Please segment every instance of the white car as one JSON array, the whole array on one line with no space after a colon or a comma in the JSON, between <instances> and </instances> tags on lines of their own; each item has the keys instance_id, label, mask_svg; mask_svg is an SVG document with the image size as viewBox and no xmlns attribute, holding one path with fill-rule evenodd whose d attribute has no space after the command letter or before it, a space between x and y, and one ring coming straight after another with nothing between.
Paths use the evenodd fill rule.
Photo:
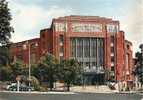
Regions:
<instances>
[{"instance_id":1,"label":"white car","mask_svg":"<svg viewBox=\"0 0 143 100\"><path fill-rule=\"evenodd\" d=\"M8 91L10 87L15 86L18 84L16 83L11 83L9 86L8 84L6 88Z\"/></svg>"}]
</instances>

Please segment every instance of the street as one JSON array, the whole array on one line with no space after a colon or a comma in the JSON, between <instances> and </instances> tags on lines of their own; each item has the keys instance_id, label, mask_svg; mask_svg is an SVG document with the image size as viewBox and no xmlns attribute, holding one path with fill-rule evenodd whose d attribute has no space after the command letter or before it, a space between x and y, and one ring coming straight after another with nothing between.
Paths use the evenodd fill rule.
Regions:
<instances>
[{"instance_id":1,"label":"street","mask_svg":"<svg viewBox=\"0 0 143 100\"><path fill-rule=\"evenodd\" d=\"M93 93L84 93L68 94L29 94L25 93L27 94L11 93L4 93L0 92L0 100L142 100L143 96L142 96L138 94L109 94Z\"/></svg>"}]
</instances>

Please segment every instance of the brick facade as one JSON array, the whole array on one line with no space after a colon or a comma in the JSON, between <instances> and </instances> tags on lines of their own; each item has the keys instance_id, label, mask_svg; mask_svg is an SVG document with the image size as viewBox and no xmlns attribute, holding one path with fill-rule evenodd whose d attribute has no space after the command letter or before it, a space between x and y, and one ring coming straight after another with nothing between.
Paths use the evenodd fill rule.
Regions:
<instances>
[{"instance_id":1,"label":"brick facade","mask_svg":"<svg viewBox=\"0 0 143 100\"><path fill-rule=\"evenodd\" d=\"M28 40L16 43L12 43L10 47L10 58L14 61L18 60L22 60L26 65L29 63L29 46L30 48L31 62L32 63L34 63L38 62L38 61L40 57L40 51L41 49L40 46L41 48L40 44L40 40L39 38L35 38L35 39Z\"/></svg>"},{"instance_id":2,"label":"brick facade","mask_svg":"<svg viewBox=\"0 0 143 100\"><path fill-rule=\"evenodd\" d=\"M102 67L111 71L113 77L116 81L131 80L132 80L132 74L131 76L132 66L132 52L131 47L132 45L130 41L125 40L124 32L120 30L120 26L119 21L113 20L109 18L100 17L96 16L64 16L66 17L61 17L54 19L53 20L50 28L41 30L40 33L40 38L29 40L30 44L33 42L38 43L38 47L32 49L33 53L35 52L36 56L36 61L37 63L41 56L48 52L52 54L57 58L60 60L61 59L70 59L71 57L71 50L73 49L71 45L71 39L76 37L77 41L80 39L83 41L85 41L81 39L90 39L90 41L93 39L102 39L103 41L103 63L101 67ZM28 63L27 59L27 50L21 50L22 46L26 41L21 42L12 44L10 51L11 56L14 58L20 53L21 53L23 58L21 59L26 63ZM84 66L87 62L82 62ZM91 55L91 51L90 54L89 58L91 59L93 58L90 58ZM97 51L95 50L89 49L92 51ZM99 59L95 59L100 61L100 56ZM18 45L22 45L19 48ZM92 61L88 63L92 64ZM97 46L99 45L97 42ZM77 48L78 46L76 48L76 50L78 50ZM83 47L83 51L84 53L84 49ZM77 56L73 58L75 58L78 56L76 55ZM81 55L84 56L84 55L85 54Z\"/></svg>"}]
</instances>

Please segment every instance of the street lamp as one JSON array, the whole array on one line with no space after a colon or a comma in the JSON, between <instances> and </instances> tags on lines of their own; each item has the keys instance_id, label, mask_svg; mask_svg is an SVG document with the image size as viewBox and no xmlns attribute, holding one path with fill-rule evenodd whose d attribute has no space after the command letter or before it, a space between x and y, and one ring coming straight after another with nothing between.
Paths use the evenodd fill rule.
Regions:
<instances>
[{"instance_id":1,"label":"street lamp","mask_svg":"<svg viewBox=\"0 0 143 100\"><path fill-rule=\"evenodd\" d=\"M26 44L23 45L23 47L24 49L27 49L27 46L28 46L28 59L29 61L28 61L29 63L28 63L28 68L29 68L28 73L30 74L28 76L29 76L29 91L32 91L30 90L31 84L30 81L31 81L31 44L27 41ZM36 48L38 46L38 43L36 43L34 44ZM33 44L33 43L32 44Z\"/></svg>"}]
</instances>

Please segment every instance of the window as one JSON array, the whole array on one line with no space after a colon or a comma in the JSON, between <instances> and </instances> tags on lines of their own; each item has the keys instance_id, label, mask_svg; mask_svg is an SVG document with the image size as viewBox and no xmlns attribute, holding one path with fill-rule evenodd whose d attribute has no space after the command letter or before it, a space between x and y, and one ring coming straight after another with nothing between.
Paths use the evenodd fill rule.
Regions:
<instances>
[{"instance_id":1,"label":"window","mask_svg":"<svg viewBox=\"0 0 143 100\"><path fill-rule=\"evenodd\" d=\"M104 61L103 60L104 53L103 48L103 41L100 37L100 39L98 39L98 56L99 62L99 66L102 66Z\"/></svg>"},{"instance_id":2,"label":"window","mask_svg":"<svg viewBox=\"0 0 143 100\"><path fill-rule=\"evenodd\" d=\"M110 39L111 39L111 43L114 43L114 39L115 41L114 36L111 36Z\"/></svg>"},{"instance_id":3,"label":"window","mask_svg":"<svg viewBox=\"0 0 143 100\"><path fill-rule=\"evenodd\" d=\"M92 66L96 66L96 62L92 62Z\"/></svg>"},{"instance_id":4,"label":"window","mask_svg":"<svg viewBox=\"0 0 143 100\"><path fill-rule=\"evenodd\" d=\"M60 56L60 61L64 60L63 56Z\"/></svg>"},{"instance_id":5,"label":"window","mask_svg":"<svg viewBox=\"0 0 143 100\"><path fill-rule=\"evenodd\" d=\"M55 27L56 31L60 31L61 33L61 31L66 32L67 28L67 24L65 23L55 23Z\"/></svg>"},{"instance_id":6,"label":"window","mask_svg":"<svg viewBox=\"0 0 143 100\"><path fill-rule=\"evenodd\" d=\"M111 47L111 53L114 53L114 47Z\"/></svg>"},{"instance_id":7,"label":"window","mask_svg":"<svg viewBox=\"0 0 143 100\"><path fill-rule=\"evenodd\" d=\"M92 38L86 37L88 38L83 37L77 38L74 37L70 39L70 47L71 59L72 57L76 57L76 58L79 62L83 62L83 66L88 69L91 68L95 67L93 68L96 70L100 69L101 70L103 69L104 61L104 42L102 38Z\"/></svg>"},{"instance_id":8,"label":"window","mask_svg":"<svg viewBox=\"0 0 143 100\"><path fill-rule=\"evenodd\" d=\"M93 38L92 40L91 38L91 44L90 42L91 46L91 57L96 58L97 49L96 51L97 44L96 43L97 39Z\"/></svg>"},{"instance_id":9,"label":"window","mask_svg":"<svg viewBox=\"0 0 143 100\"><path fill-rule=\"evenodd\" d=\"M86 62L85 64L87 68L88 67L90 66L90 62Z\"/></svg>"},{"instance_id":10,"label":"window","mask_svg":"<svg viewBox=\"0 0 143 100\"><path fill-rule=\"evenodd\" d=\"M111 56L111 62L112 62L116 61L114 60L114 56Z\"/></svg>"},{"instance_id":11,"label":"window","mask_svg":"<svg viewBox=\"0 0 143 100\"><path fill-rule=\"evenodd\" d=\"M89 57L90 55L90 42L89 38L86 38L84 41L84 55L85 57Z\"/></svg>"},{"instance_id":12,"label":"window","mask_svg":"<svg viewBox=\"0 0 143 100\"><path fill-rule=\"evenodd\" d=\"M65 36L61 35L59 37L60 42L64 43L62 42L64 42L64 37Z\"/></svg>"},{"instance_id":13,"label":"window","mask_svg":"<svg viewBox=\"0 0 143 100\"><path fill-rule=\"evenodd\" d=\"M83 53L83 43L82 38L77 38L77 57L82 57Z\"/></svg>"},{"instance_id":14,"label":"window","mask_svg":"<svg viewBox=\"0 0 143 100\"><path fill-rule=\"evenodd\" d=\"M63 45L61 48L60 46L60 53L63 53L64 51Z\"/></svg>"},{"instance_id":15,"label":"window","mask_svg":"<svg viewBox=\"0 0 143 100\"><path fill-rule=\"evenodd\" d=\"M83 66L83 62L79 62L79 65L82 66Z\"/></svg>"},{"instance_id":16,"label":"window","mask_svg":"<svg viewBox=\"0 0 143 100\"><path fill-rule=\"evenodd\" d=\"M70 48L71 54L70 53L71 57L76 57L76 39L75 38L71 38L71 42L70 46L71 44Z\"/></svg>"},{"instance_id":17,"label":"window","mask_svg":"<svg viewBox=\"0 0 143 100\"><path fill-rule=\"evenodd\" d=\"M111 71L114 71L114 66L112 66L111 69Z\"/></svg>"},{"instance_id":18,"label":"window","mask_svg":"<svg viewBox=\"0 0 143 100\"><path fill-rule=\"evenodd\" d=\"M116 33L117 32L116 25L112 24L107 24L107 32L112 33Z\"/></svg>"}]
</instances>

